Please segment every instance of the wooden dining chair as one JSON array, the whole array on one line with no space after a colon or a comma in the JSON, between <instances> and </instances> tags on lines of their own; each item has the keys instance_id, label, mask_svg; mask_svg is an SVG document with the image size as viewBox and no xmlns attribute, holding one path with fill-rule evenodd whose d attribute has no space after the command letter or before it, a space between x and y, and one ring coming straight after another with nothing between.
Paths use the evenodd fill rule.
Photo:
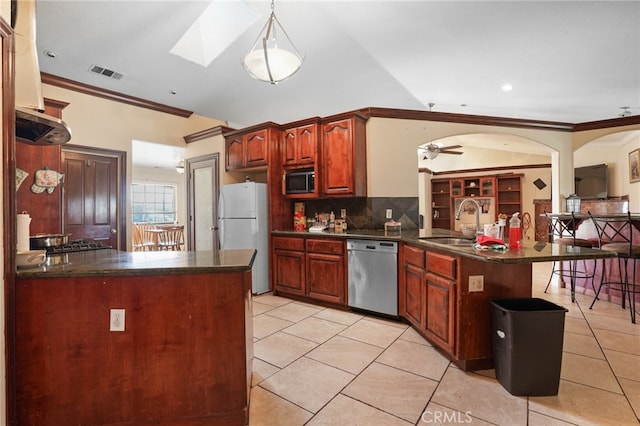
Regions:
<instances>
[{"instance_id":1,"label":"wooden dining chair","mask_svg":"<svg viewBox=\"0 0 640 426\"><path fill-rule=\"evenodd\" d=\"M134 223L132 231L133 237L133 247L134 251L142 251L153 250L155 244L151 241L145 237L145 229L148 224L138 223Z\"/></svg>"},{"instance_id":2,"label":"wooden dining chair","mask_svg":"<svg viewBox=\"0 0 640 426\"><path fill-rule=\"evenodd\" d=\"M169 250L178 251L183 250L184 242L184 226L172 226L170 227L163 228L163 232L158 233L158 246L159 250Z\"/></svg>"}]
</instances>

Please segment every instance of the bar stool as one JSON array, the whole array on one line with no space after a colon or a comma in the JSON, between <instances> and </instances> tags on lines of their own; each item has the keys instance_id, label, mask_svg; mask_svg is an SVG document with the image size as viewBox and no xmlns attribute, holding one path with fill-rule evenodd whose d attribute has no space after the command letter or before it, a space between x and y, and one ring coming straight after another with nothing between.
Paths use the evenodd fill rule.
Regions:
<instances>
[{"instance_id":1,"label":"bar stool","mask_svg":"<svg viewBox=\"0 0 640 426\"><path fill-rule=\"evenodd\" d=\"M633 225L630 212L624 217L595 217L588 213L598 233L599 245L602 250L616 253L619 276L619 281L612 281L610 276L606 278L606 261L603 260L603 268L600 285L590 306L591 310L598 299L600 292L605 285L610 289L620 291L622 296L622 308L625 309L626 302L625 297L628 299L632 324L636 322L635 294L639 292L636 282L636 265L640 257L640 244L634 244L633 233ZM632 274L629 274L629 265L631 261Z\"/></svg>"},{"instance_id":2,"label":"bar stool","mask_svg":"<svg viewBox=\"0 0 640 426\"><path fill-rule=\"evenodd\" d=\"M594 244L592 240L576 238L576 233L578 222L573 212L570 218L564 218L552 217L545 212L545 216L549 223L549 234L551 242L567 247L583 247L592 248ZM584 266L582 270L578 270L577 265L578 260L569 261L569 271L563 270L560 262L560 267L556 267L558 262L554 261L548 283L544 292L546 293L552 281L554 275L561 277L568 277L570 281L571 295L572 302L575 302L575 293L576 279L591 279L591 284L595 293L595 287L594 282L596 265L594 259L593 269L591 273L587 267L587 260L582 260Z\"/></svg>"}]
</instances>

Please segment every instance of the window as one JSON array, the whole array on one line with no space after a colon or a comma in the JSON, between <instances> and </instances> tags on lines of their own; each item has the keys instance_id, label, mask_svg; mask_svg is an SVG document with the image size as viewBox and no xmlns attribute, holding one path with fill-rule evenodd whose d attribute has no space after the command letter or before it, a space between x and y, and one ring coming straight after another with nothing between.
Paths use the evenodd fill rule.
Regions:
<instances>
[{"instance_id":1,"label":"window","mask_svg":"<svg viewBox=\"0 0 640 426\"><path fill-rule=\"evenodd\" d=\"M166 223L172 223L177 220L176 213L176 198L177 186L168 184L132 184L132 206L133 222Z\"/></svg>"}]
</instances>

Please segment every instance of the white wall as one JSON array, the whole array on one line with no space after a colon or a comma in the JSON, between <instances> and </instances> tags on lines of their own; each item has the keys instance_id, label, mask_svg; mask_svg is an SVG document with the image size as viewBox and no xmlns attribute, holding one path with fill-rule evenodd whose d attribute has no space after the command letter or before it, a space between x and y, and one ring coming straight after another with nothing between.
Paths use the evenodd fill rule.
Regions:
<instances>
[{"instance_id":1,"label":"white wall","mask_svg":"<svg viewBox=\"0 0 640 426\"><path fill-rule=\"evenodd\" d=\"M132 154L132 141L137 140L186 148L183 137L201 130L226 124L222 121L196 115L186 118L111 101L49 85L43 85L44 97L70 103L63 111L63 120L71 127L72 137L70 144L108 149L127 152L126 188L130 188L133 177ZM179 188L182 212L186 212L184 192L184 183ZM131 223L131 205L127 202L126 209L127 224ZM127 226L127 239L128 249L131 249L131 226ZM137 172L136 178L142 179L141 172Z\"/></svg>"},{"instance_id":2,"label":"white wall","mask_svg":"<svg viewBox=\"0 0 640 426\"><path fill-rule=\"evenodd\" d=\"M425 143L453 136L477 134L486 135L512 135L529 141L540 148L544 153L551 152L551 162L557 164L558 191L554 193L566 196L573 192L572 140L570 132L476 125L444 122L432 122L420 120L408 120L381 118L374 117L367 122L367 150L368 194L373 197L388 196L418 196L417 163L417 147ZM451 168L441 168L446 171ZM472 168L466 166L458 168Z\"/></svg>"},{"instance_id":3,"label":"white wall","mask_svg":"<svg viewBox=\"0 0 640 426\"><path fill-rule=\"evenodd\" d=\"M421 120L408 120L381 118L374 117L367 122L367 155L368 195L372 197L395 196L415 197L420 193L417 172L418 167L416 153L417 147L425 143L453 136L478 134L485 135L512 135L529 141L533 146L539 146L543 156L549 155L552 168L550 187L553 211L561 211L565 198L574 191L574 150L603 136L622 131L634 131L636 135L640 133L640 124L616 128L585 131L575 133L559 131L489 126L442 122L432 122ZM638 183L630 184L623 174L617 174L615 180L620 187L615 187L616 192L629 195L630 205L636 211L640 211L640 191ZM628 174L628 153L640 144L636 139L620 149L621 154L616 159L616 169L626 169ZM473 159L480 159L478 155L465 157L461 169L473 168ZM435 171L452 169L446 166L440 166L446 161L457 161L446 157L439 164L431 169ZM505 157L495 156L496 165L505 161ZM484 158L480 167L487 167L488 158ZM441 160L441 155L434 162Z\"/></svg>"}]
</instances>

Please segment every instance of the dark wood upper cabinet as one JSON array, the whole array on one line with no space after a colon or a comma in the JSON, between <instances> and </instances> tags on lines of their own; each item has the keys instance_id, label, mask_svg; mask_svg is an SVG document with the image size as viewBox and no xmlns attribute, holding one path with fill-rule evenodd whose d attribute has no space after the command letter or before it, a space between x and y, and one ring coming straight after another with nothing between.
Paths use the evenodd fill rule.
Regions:
<instances>
[{"instance_id":1,"label":"dark wood upper cabinet","mask_svg":"<svg viewBox=\"0 0 640 426\"><path fill-rule=\"evenodd\" d=\"M322 192L324 196L337 196L358 197L367 195L366 152L366 118L358 114L354 115L330 118L323 121L322 132L322 174L320 179L322 184Z\"/></svg>"},{"instance_id":2,"label":"dark wood upper cabinet","mask_svg":"<svg viewBox=\"0 0 640 426\"><path fill-rule=\"evenodd\" d=\"M269 160L270 148L272 144L278 145L278 138L280 133L279 128L275 123L263 123L263 124L225 134L225 170L230 171L253 170L266 170Z\"/></svg>"},{"instance_id":3,"label":"dark wood upper cabinet","mask_svg":"<svg viewBox=\"0 0 640 426\"><path fill-rule=\"evenodd\" d=\"M294 125L285 129L283 134L281 150L283 167L314 167L316 162L318 147L318 126L317 119L310 123Z\"/></svg>"}]
</instances>

